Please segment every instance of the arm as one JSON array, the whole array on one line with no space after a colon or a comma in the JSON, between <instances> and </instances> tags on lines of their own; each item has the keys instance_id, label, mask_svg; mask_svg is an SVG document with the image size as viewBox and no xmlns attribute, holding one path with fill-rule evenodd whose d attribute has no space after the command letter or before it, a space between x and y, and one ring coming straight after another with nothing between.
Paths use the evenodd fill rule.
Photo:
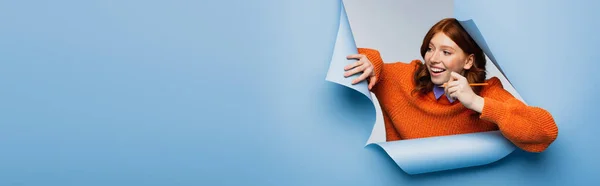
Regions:
<instances>
[{"instance_id":1,"label":"arm","mask_svg":"<svg viewBox=\"0 0 600 186\"><path fill-rule=\"evenodd\" d=\"M368 81L373 80L375 81L375 83L371 90L378 96L381 91L385 91L383 87L381 87L384 77L383 73L384 66L389 66L389 64L384 63L378 50L366 48L358 48L358 53L366 56L371 63L373 67L373 72L374 78L367 78ZM385 111L383 111L383 115L386 134L386 141L392 141L401 140L400 136L393 124L393 123ZM384 104L381 101L380 104Z\"/></svg>"},{"instance_id":2,"label":"arm","mask_svg":"<svg viewBox=\"0 0 600 186\"><path fill-rule=\"evenodd\" d=\"M480 118L497 124L500 130L504 136L517 146L522 149L529 152L542 152L557 138L558 132L557 126L551 114L547 111L541 108L537 107L528 106L519 100L515 98L508 92L504 89L498 79L495 79L490 82L490 90L483 98L483 106Z\"/></svg>"}]
</instances>

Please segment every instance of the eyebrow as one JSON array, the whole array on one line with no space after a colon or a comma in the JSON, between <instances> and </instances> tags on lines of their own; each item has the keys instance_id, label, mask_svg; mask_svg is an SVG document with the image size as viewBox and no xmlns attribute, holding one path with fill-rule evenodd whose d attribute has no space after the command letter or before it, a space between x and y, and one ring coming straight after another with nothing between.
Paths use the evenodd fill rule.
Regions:
<instances>
[{"instance_id":1,"label":"eyebrow","mask_svg":"<svg viewBox=\"0 0 600 186\"><path fill-rule=\"evenodd\" d=\"M456 50L452 47L447 45L441 45L440 48L449 48L453 50ZM431 46L436 46L431 42L428 44Z\"/></svg>"},{"instance_id":2,"label":"eyebrow","mask_svg":"<svg viewBox=\"0 0 600 186\"><path fill-rule=\"evenodd\" d=\"M445 45L441 45L443 46L440 46L440 48L448 48L454 50L455 50L453 47Z\"/></svg>"}]
</instances>

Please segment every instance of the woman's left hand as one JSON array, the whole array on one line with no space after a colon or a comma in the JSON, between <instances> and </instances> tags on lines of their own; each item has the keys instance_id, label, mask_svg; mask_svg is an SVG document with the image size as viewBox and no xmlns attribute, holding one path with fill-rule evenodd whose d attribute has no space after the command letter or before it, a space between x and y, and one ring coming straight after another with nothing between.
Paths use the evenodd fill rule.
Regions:
<instances>
[{"instance_id":1,"label":"woman's left hand","mask_svg":"<svg viewBox=\"0 0 600 186\"><path fill-rule=\"evenodd\" d=\"M455 72L451 72L451 76L445 87L445 92L450 98L457 99L466 107L481 113L483 108L483 98L476 94L474 92L469 83L465 77Z\"/></svg>"}]
</instances>

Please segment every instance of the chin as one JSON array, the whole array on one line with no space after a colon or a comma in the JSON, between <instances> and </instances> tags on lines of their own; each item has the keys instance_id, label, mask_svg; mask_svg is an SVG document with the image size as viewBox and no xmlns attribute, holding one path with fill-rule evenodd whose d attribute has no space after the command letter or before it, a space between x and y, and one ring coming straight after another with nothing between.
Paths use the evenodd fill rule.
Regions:
<instances>
[{"instance_id":1,"label":"chin","mask_svg":"<svg viewBox=\"0 0 600 186\"><path fill-rule=\"evenodd\" d=\"M443 85L441 84L448 82L443 80L444 79L434 78L436 79L432 78L431 79L431 80L434 84L439 85Z\"/></svg>"}]
</instances>

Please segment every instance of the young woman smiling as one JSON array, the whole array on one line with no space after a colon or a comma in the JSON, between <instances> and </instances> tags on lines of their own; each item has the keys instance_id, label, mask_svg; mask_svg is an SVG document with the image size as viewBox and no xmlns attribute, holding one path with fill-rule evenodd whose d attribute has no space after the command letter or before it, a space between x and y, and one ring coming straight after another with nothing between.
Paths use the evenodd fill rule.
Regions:
<instances>
[{"instance_id":1,"label":"young woman smiling","mask_svg":"<svg viewBox=\"0 0 600 186\"><path fill-rule=\"evenodd\" d=\"M378 51L374 49L358 48L358 54L349 55L347 59L359 59L356 62L345 67L347 77L358 73L362 73L359 77L353 80L354 84L364 80L368 81L369 89L378 97L384 116L387 141L480 132L498 130L509 140L521 149L530 152L542 152L557 138L558 129L552 115L542 108L526 105L504 89L498 78L494 77L486 80L486 73L485 69L486 61L483 51L454 18L447 18L438 22L429 30L424 39L420 51L425 63L415 59L409 63L398 62L392 63L384 63ZM487 83L487 86L471 86L472 83Z\"/></svg>"}]
</instances>

